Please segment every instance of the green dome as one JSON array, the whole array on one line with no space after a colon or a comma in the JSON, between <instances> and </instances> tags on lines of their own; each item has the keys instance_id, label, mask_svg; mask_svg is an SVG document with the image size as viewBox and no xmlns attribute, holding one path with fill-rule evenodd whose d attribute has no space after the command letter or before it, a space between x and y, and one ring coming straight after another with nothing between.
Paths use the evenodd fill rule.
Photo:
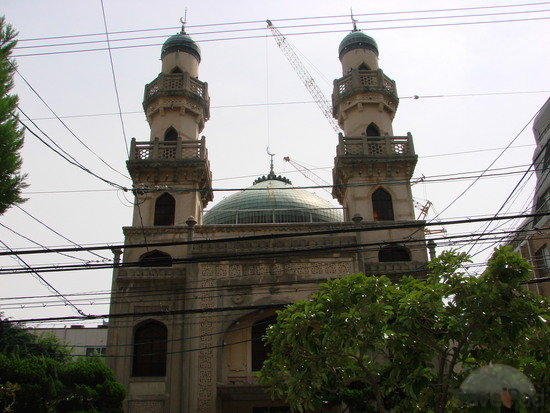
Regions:
<instances>
[{"instance_id":1,"label":"green dome","mask_svg":"<svg viewBox=\"0 0 550 413\"><path fill-rule=\"evenodd\" d=\"M224 224L248 224L302 222L337 222L342 221L341 210L325 200L310 192L292 187L290 180L270 174L266 177L262 177L255 181L254 185L221 201L204 214L203 224L207 225Z\"/></svg>"},{"instance_id":2,"label":"green dome","mask_svg":"<svg viewBox=\"0 0 550 413\"><path fill-rule=\"evenodd\" d=\"M365 49L373 51L378 57L378 53L379 54L377 45L374 39L371 37L358 30L354 30L347 35L341 42L339 46L339 59L341 60L344 54L351 50L358 49Z\"/></svg>"},{"instance_id":3,"label":"green dome","mask_svg":"<svg viewBox=\"0 0 550 413\"><path fill-rule=\"evenodd\" d=\"M192 55L200 62L201 60L200 47L184 32L182 32L169 37L162 46L161 59L167 54L178 51L182 51Z\"/></svg>"}]
</instances>

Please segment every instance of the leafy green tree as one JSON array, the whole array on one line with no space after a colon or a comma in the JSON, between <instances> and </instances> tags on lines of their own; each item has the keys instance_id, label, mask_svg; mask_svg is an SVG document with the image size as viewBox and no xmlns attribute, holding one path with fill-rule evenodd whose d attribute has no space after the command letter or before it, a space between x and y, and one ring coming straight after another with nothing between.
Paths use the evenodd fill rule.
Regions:
<instances>
[{"instance_id":1,"label":"leafy green tree","mask_svg":"<svg viewBox=\"0 0 550 413\"><path fill-rule=\"evenodd\" d=\"M20 356L35 355L46 356L59 361L65 361L69 359L70 352L68 348L61 343L55 336L38 336L32 333L19 323L14 323L2 318L0 313L0 351L9 354L16 354Z\"/></svg>"},{"instance_id":2,"label":"leafy green tree","mask_svg":"<svg viewBox=\"0 0 550 413\"><path fill-rule=\"evenodd\" d=\"M125 391L122 385L117 383L112 372L99 357L72 360L68 349L54 337L38 337L32 334L21 325L0 319L0 412L89 412L122 413L122 402L125 396Z\"/></svg>"},{"instance_id":3,"label":"leafy green tree","mask_svg":"<svg viewBox=\"0 0 550 413\"><path fill-rule=\"evenodd\" d=\"M529 276L529 265L510 250L503 248L495 251L484 273L478 277L469 276L463 268L469 260L465 254L445 252L429 265L429 273L425 281L406 276L396 285L386 277L369 277L358 274L327 282L308 300L298 302L278 313L277 323L268 330L266 340L271 347L271 353L259 375L260 382L269 387L273 396L286 400L295 411L315 410L327 404L345 402L352 412L419 411L448 412L461 405L452 393L472 370L489 362L505 362L521 370L536 367L530 377L541 388L548 388L547 376L548 351L542 342L535 346L535 337L542 341L549 335L548 325L541 320L548 319L548 306L541 297L533 296L519 285Z\"/></svg>"},{"instance_id":4,"label":"leafy green tree","mask_svg":"<svg viewBox=\"0 0 550 413\"><path fill-rule=\"evenodd\" d=\"M17 34L11 25L6 23L4 17L0 17L0 216L11 206L26 201L21 196L21 190L27 186L24 181L25 177L20 172L22 162L19 152L23 144L23 129L19 127L17 117L14 115L18 100L17 95L10 93L14 85L13 76L16 67L15 62L10 56L17 42L15 38Z\"/></svg>"}]
</instances>

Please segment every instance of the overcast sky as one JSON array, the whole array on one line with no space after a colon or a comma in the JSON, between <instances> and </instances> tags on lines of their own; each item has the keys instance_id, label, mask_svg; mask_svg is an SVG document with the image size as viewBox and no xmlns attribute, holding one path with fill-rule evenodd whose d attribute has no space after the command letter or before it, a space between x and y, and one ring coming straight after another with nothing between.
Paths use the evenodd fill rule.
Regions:
<instances>
[{"instance_id":1,"label":"overcast sky","mask_svg":"<svg viewBox=\"0 0 550 413\"><path fill-rule=\"evenodd\" d=\"M187 6L188 33L200 44L202 55L199 78L208 83L211 100L211 119L204 130L216 188L248 188L256 177L268 173L267 145L275 154L275 172L286 175L297 186L315 185L281 159L286 155L314 169L323 179L330 181L337 137L265 27L265 20L271 18L297 50L327 97L331 96L333 79L342 76L337 52L339 43L351 28L348 9L352 6L360 28L377 40L383 72L397 82L400 104L394 123L395 136L411 132L419 159L414 178L426 177L412 189L418 203L433 202L429 220L439 211L443 220L490 215L496 213L515 187L519 186L502 212L519 214L529 209L533 192L533 180L517 185L532 159L534 144L530 121L549 96L549 36L550 2L526 3L510 1L307 1L152 1L103 0L112 49L112 57L125 133L121 126L100 1L48 0L2 0L2 12L20 33L16 54L20 73L69 128L70 133L18 75L15 83L21 109L41 128L31 127L42 137L46 134L64 150L97 175L125 187L132 187L125 168L126 144L130 139L149 140L149 129L141 108L144 85L154 79L160 70L160 46L167 37L178 32L179 20ZM131 223L132 195L114 188L63 160L27 131L22 155L29 185L23 210L12 208L0 220L0 239L13 249L41 248L3 226L47 247L72 245L30 217L24 210L79 246L123 242L122 227ZM53 294L33 274L0 275L0 311L13 318L75 315L75 311L55 298L4 300L8 297L40 296ZM62 294L98 292L105 294L69 297L87 313L106 314L111 277L110 269L40 274ZM23 257L29 265L78 262L73 258L51 254ZM447 208L473 181L455 178L478 175L493 163L491 177L480 178L452 207ZM481 225L447 226L449 236L478 231ZM1 268L24 265L12 257L0 257ZM231 193L217 191L210 207ZM486 261L487 250L474 256L476 264ZM89 254L72 254L83 260L100 260ZM99 33L88 37L53 37ZM321 189L314 192L330 200L330 196ZM499 230L512 228L507 222ZM482 243L473 252L487 247ZM456 24L503 21L498 23ZM72 133L92 150L84 147Z\"/></svg>"}]
</instances>

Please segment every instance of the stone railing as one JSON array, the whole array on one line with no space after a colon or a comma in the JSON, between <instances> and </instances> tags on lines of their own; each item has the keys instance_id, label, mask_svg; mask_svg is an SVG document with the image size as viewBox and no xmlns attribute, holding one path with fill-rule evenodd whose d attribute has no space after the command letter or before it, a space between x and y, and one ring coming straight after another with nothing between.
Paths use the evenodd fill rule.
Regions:
<instances>
[{"instance_id":1,"label":"stone railing","mask_svg":"<svg viewBox=\"0 0 550 413\"><path fill-rule=\"evenodd\" d=\"M161 73L157 78L150 83L146 85L144 96L144 105L146 105L154 98L158 95L178 96L187 93L188 93L208 102L208 86L206 82L202 82L186 73L167 74Z\"/></svg>"},{"instance_id":2,"label":"stone railing","mask_svg":"<svg viewBox=\"0 0 550 413\"><path fill-rule=\"evenodd\" d=\"M339 142L337 148L337 156L368 156L372 157L403 156L415 156L412 136L410 133L406 136L368 137L346 137L341 134L339 136Z\"/></svg>"},{"instance_id":3,"label":"stone railing","mask_svg":"<svg viewBox=\"0 0 550 413\"><path fill-rule=\"evenodd\" d=\"M208 156L204 135L200 140L184 140L179 136L176 141L162 141L156 137L153 141L139 142L132 138L130 149L130 160L170 160L193 159L201 159L206 160Z\"/></svg>"},{"instance_id":4,"label":"stone railing","mask_svg":"<svg viewBox=\"0 0 550 413\"><path fill-rule=\"evenodd\" d=\"M353 69L349 74L338 79L334 80L333 97L333 104L345 98L353 93L362 92L382 92L390 95L390 97L397 99L397 92L395 82L384 74L381 69L375 70L361 70Z\"/></svg>"},{"instance_id":5,"label":"stone railing","mask_svg":"<svg viewBox=\"0 0 550 413\"><path fill-rule=\"evenodd\" d=\"M220 210L204 211L208 214L204 222L207 226L211 220L225 224L233 225L238 224L284 223L300 222L325 222L338 221L342 220L343 212L343 208L306 208L284 209L281 208L277 209L246 209L234 210L228 209Z\"/></svg>"}]
</instances>

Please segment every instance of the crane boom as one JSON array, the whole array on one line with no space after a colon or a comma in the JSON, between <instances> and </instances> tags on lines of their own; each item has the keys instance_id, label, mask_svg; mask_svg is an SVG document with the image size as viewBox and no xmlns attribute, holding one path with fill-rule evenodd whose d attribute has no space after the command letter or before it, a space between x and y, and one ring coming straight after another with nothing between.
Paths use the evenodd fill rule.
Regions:
<instances>
[{"instance_id":1,"label":"crane boom","mask_svg":"<svg viewBox=\"0 0 550 413\"><path fill-rule=\"evenodd\" d=\"M326 181L318 175L305 166L301 164L287 156L282 159L287 162L291 164L295 169L307 178L318 185L324 190L330 194L331 194L331 190L330 192L327 187L332 185Z\"/></svg>"},{"instance_id":2,"label":"crane boom","mask_svg":"<svg viewBox=\"0 0 550 413\"><path fill-rule=\"evenodd\" d=\"M266 20L267 24L277 44L298 75L320 109L333 128L337 132L342 132L336 120L332 116L332 111L331 106L321 90L313 78L309 73L286 39L284 35L274 26L270 20Z\"/></svg>"}]
</instances>

